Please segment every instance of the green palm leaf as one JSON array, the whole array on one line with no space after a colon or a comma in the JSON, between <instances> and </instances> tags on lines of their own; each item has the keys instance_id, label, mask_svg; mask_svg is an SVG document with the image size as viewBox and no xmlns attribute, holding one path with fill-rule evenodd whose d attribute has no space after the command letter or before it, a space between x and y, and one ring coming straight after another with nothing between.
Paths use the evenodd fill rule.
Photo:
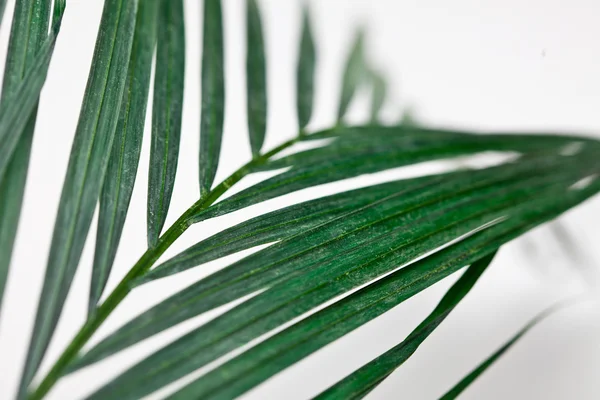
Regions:
<instances>
[{"instance_id":1,"label":"green palm leaf","mask_svg":"<svg viewBox=\"0 0 600 400\"><path fill-rule=\"evenodd\" d=\"M265 54L262 24L259 8L255 0L247 0L246 4L247 22L247 59L246 63L247 73L247 96L248 124L249 128L251 149L254 156L260 155L259 154L265 139L267 116L267 101L266 68Z\"/></svg>"},{"instance_id":2,"label":"green palm leaf","mask_svg":"<svg viewBox=\"0 0 600 400\"><path fill-rule=\"evenodd\" d=\"M129 70L111 154L100 198L100 204L89 305L89 312L93 312L106 284L115 258L133 191L139 160L146 115L152 61L155 48L159 0L140 0L129 66Z\"/></svg>"},{"instance_id":3,"label":"green palm leaf","mask_svg":"<svg viewBox=\"0 0 600 400\"><path fill-rule=\"evenodd\" d=\"M342 74L336 127L311 133L305 130L312 118L315 89L316 51L308 10L304 10L296 74L297 136L263 153L268 116L265 41L258 1L246 0L246 57L248 129L253 158L220 183L213 185L220 158L225 109L223 20L221 0L204 0L201 87L199 199L169 227L164 229L177 169L182 121L185 63L185 14L183 0L106 0L91 70L61 198L44 283L18 398L42 399L62 376L107 358L183 322L237 300L238 305L157 350L98 389L90 398L139 399L225 356L230 359L180 389L172 398L235 398L298 361L379 316L469 264L469 269L425 320L405 340L323 394L330 398L364 396L416 351L473 286L500 247L529 230L555 218L600 191L600 142L591 138L549 133L481 133L411 126L386 126L378 124L387 89L384 79L366 59L364 33L357 33ZM6 170L17 191L0 204L0 222L9 221L0 231L0 246L12 248L25 177L11 170L12 156L26 166L36 107L64 5L56 2L53 33L43 41L49 10L44 8L42 20L27 20L28 11L45 3L35 0L19 3L23 29L15 31L10 58L25 54L23 64L7 69L11 79L0 107L0 185ZM225 229L155 266L172 244L193 224L230 213L300 190L401 167L478 155L488 152L501 152L511 158L492 166L450 171L354 189L266 213ZM100 301L115 258L135 182L147 108L152 57L157 42L148 198L148 248L104 301ZM77 268L98 198L100 209L87 321L37 386L30 385L47 350ZM94 345L88 343L100 326L136 287L260 245L267 246L186 287L133 318ZM344 123L351 103L363 86L371 86L370 119L366 125L349 126ZM271 176L222 200L221 196L246 176L269 171ZM0 255L0 284L10 256ZM490 361L464 381L469 383Z\"/></svg>"},{"instance_id":4,"label":"green palm leaf","mask_svg":"<svg viewBox=\"0 0 600 400\"><path fill-rule=\"evenodd\" d=\"M450 247L407 267L402 268L332 305L310 316L263 342L192 383L173 396L173 398L233 398L269 378L278 372L385 312L459 269L493 252L502 244L518 235L532 226L556 215L556 209L564 208L564 203L558 207L554 204L543 207L533 206L525 207L522 213L499 224L475 234ZM387 264L397 266L403 253L393 249L368 267ZM356 273L348 273L342 279L351 282L356 277Z\"/></svg>"},{"instance_id":5,"label":"green palm leaf","mask_svg":"<svg viewBox=\"0 0 600 400\"><path fill-rule=\"evenodd\" d=\"M37 113L37 106L35 106L22 132L10 131L11 135L20 136L14 148L12 156L6 158L6 168L4 173L0 173L0 310L7 277L22 204ZM3 83L0 110L8 107L9 102L18 92L20 86L28 70L35 62L36 57L47 38L47 33L50 22L50 2L41 3L31 0L24 2L18 2L15 7ZM0 4L0 21L7 3L3 1ZM34 14L36 18L29 17Z\"/></svg>"},{"instance_id":6,"label":"green palm leaf","mask_svg":"<svg viewBox=\"0 0 600 400\"><path fill-rule=\"evenodd\" d=\"M423 342L451 312L471 289L490 264L496 253L494 252L471 265L461 277L448 291L437 306L418 327L410 333L404 341L359 369L319 395L314 399L361 399L408 359L418 348Z\"/></svg>"},{"instance_id":7,"label":"green palm leaf","mask_svg":"<svg viewBox=\"0 0 600 400\"><path fill-rule=\"evenodd\" d=\"M347 112L351 102L360 86L364 81L367 74L367 70L364 58L364 32L362 31L357 33L347 60L345 66L341 86L341 92L337 115L338 123L341 123Z\"/></svg>"},{"instance_id":8,"label":"green palm leaf","mask_svg":"<svg viewBox=\"0 0 600 400\"><path fill-rule=\"evenodd\" d=\"M288 168L288 170L240 192L193 216L195 222L232 212L251 205L303 189L366 174L418 163L467 155L487 151L541 151L545 148L559 148L575 141L589 142L589 139L550 135L475 135L449 131L425 129L403 126L386 127L382 126L369 126L363 127L337 128L302 137L300 141L311 141L317 139L332 139L331 143L323 147L298 153L254 166L251 171L264 171Z\"/></svg>"},{"instance_id":9,"label":"green palm leaf","mask_svg":"<svg viewBox=\"0 0 600 400\"><path fill-rule=\"evenodd\" d=\"M311 24L310 19L309 10L305 8L303 12L301 39L296 75L296 97L298 124L301 131L305 128L310 121L313 109L315 71L316 61L316 53Z\"/></svg>"},{"instance_id":10,"label":"green palm leaf","mask_svg":"<svg viewBox=\"0 0 600 400\"><path fill-rule=\"evenodd\" d=\"M13 94L7 93L11 101L5 101L0 111L0 175L4 175L20 140L24 133L31 116L37 106L39 96L45 81L60 26L60 18L53 26L52 32L44 40L22 79L14 90Z\"/></svg>"},{"instance_id":11,"label":"green palm leaf","mask_svg":"<svg viewBox=\"0 0 600 400\"><path fill-rule=\"evenodd\" d=\"M336 260L342 266L357 261L349 250L362 251L365 257L374 256L365 250L378 230L382 234L399 225L407 212L429 215L432 210L439 212L440 202L450 195L449 204L441 203L449 209L466 201L465 196L471 190L501 190L505 185L510 188L518 178L535 180L533 187L528 180L524 187L528 189L556 182L560 189L580 178L582 171L571 171L561 180L558 175L565 173L566 159L560 157L553 159L527 159L518 163L481 171L464 171L438 176L427 177L370 187L301 204L248 221L195 246L150 272L140 280L169 275L281 236L285 240L212 275L164 301L138 317L97 345L79 362L79 366L98 360L187 319L283 280L291 279L303 271L304 266L333 257L332 250L338 255ZM498 205L499 199L493 196L477 205L485 210L492 205ZM432 227L424 224L414 235L422 234ZM465 217L470 217L475 209L471 207L464 207ZM459 214L451 214L451 223L461 219ZM545 179L535 178L544 171L548 174ZM385 249L390 244L382 239L380 245ZM337 232L350 232L337 239ZM307 217L313 217L314 210L318 213L312 222ZM387 240L399 240L388 235ZM204 247L208 252L197 252ZM577 162L576 170L583 167Z\"/></svg>"},{"instance_id":12,"label":"green palm leaf","mask_svg":"<svg viewBox=\"0 0 600 400\"><path fill-rule=\"evenodd\" d=\"M44 282L19 392L19 398L23 398L29 385L41 362L51 339L78 264L97 203L113 140L127 72L136 15L137 3L121 0L108 0L105 4L92 67L68 166L55 226Z\"/></svg>"},{"instance_id":13,"label":"green palm leaf","mask_svg":"<svg viewBox=\"0 0 600 400\"><path fill-rule=\"evenodd\" d=\"M385 80L382 75L375 71L371 71L372 93L371 105L370 114L370 121L375 124L378 122L380 113L385 101L387 93L387 86Z\"/></svg>"},{"instance_id":14,"label":"green palm leaf","mask_svg":"<svg viewBox=\"0 0 600 400\"><path fill-rule=\"evenodd\" d=\"M135 398L146 394L190 372L315 307L353 288L387 273L392 269L511 212L527 213L545 203L532 201L531 195L539 196L556 209L556 196L590 171L585 171L565 176L565 181L558 183L554 179L558 170L552 171L550 180L526 179L527 171L532 171L530 166L522 166L523 182L514 176L504 177L507 187L503 190L500 177L487 182L480 177L472 176L474 188L462 182L448 185L446 194L438 192L436 186L429 192L415 191L412 199L405 193L398 193L389 200L376 202L373 206L319 227L255 254L208 278L199 284L205 289L194 295L180 296L178 308L175 301L171 301L170 314L186 313L195 307L204 309L218 299L220 285L226 285L228 294L243 292L245 287L255 291L265 286L270 289L209 323L195 330L141 362L95 395L99 398L112 395L121 398ZM143 320L143 329L162 322L148 315ZM581 201L587 194L576 192L574 201ZM284 277L283 281L273 281L273 277ZM456 192L456 188L465 188L466 192ZM147 375L152 364L152 379ZM427 206L427 195L433 204ZM250 276L246 281L238 282L245 276ZM340 232L348 232L339 239ZM265 259L270 261L265 268Z\"/></svg>"},{"instance_id":15,"label":"green palm leaf","mask_svg":"<svg viewBox=\"0 0 600 400\"><path fill-rule=\"evenodd\" d=\"M559 205L553 201L551 205L525 207L524 212L494 227L482 231L450 247L407 267L402 268L380 280L295 324L193 382L171 397L175 399L196 398L234 398L267 379L285 368L394 307L422 290L466 265L472 263L496 250L499 246L539 223L555 217L558 211L578 200L570 198ZM398 253L392 252L377 262L383 264L388 263L396 265ZM345 279L351 280L355 277L350 274Z\"/></svg>"},{"instance_id":16,"label":"green palm leaf","mask_svg":"<svg viewBox=\"0 0 600 400\"><path fill-rule=\"evenodd\" d=\"M199 162L200 190L201 195L208 193L214 181L220 155L223 129L225 100L224 74L223 34L221 0L204 0L203 48L202 63L202 96L200 154Z\"/></svg>"},{"instance_id":17,"label":"green palm leaf","mask_svg":"<svg viewBox=\"0 0 600 400\"><path fill-rule=\"evenodd\" d=\"M185 38L183 0L161 0L159 16L157 56L154 90L152 142L150 161L150 168L148 188L148 241L149 247L155 246L158 240L166 219L172 194L178 162L182 115L185 63Z\"/></svg>"}]
</instances>

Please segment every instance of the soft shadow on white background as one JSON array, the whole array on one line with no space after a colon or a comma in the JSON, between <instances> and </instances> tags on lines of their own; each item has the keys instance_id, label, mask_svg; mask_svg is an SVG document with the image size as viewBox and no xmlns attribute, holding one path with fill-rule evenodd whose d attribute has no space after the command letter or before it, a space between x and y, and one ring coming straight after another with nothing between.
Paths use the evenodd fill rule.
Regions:
<instances>
[{"instance_id":1,"label":"soft shadow on white background","mask_svg":"<svg viewBox=\"0 0 600 400\"><path fill-rule=\"evenodd\" d=\"M439 126L492 130L545 130L593 134L600 131L600 26L597 22L600 6L595 0L550 1L544 0L514 1L315 0L310 2L319 50L318 85L314 130L333 123L343 59L357 25L368 28L368 54L390 82L391 94L384 116L393 121L410 104L423 122ZM89 67L103 3L99 0L70 0L48 79L42 97L21 224L0 324L0 399L12 398L20 375L41 286L54 219ZM372 393L370 399L434 399L516 332L529 318L554 301L587 288L573 264L547 229L539 229L526 239L535 254L527 257L523 240L506 246L469 296L401 369ZM532 331L464 394L464 399L597 399L600 391L597 373L600 367L600 323L598 303L589 302L561 312ZM453 276L287 370L247 394L244 399L306 399L397 343L426 315L457 276ZM294 71L299 37L300 1L261 0L269 55L269 125L266 149L295 135ZM250 157L245 115L244 30L243 0L225 0L227 104L223 154L217 180L224 178ZM196 200L199 129L200 0L187 0L187 63L184 121L177 179L168 224ZM51 393L50 399L79 399L111 377L216 313L185 323L101 363L64 379ZM147 132L132 206L108 289L112 288L146 248L145 207L149 142ZM249 253L245 252L136 290L98 332L96 341L133 316L195 280ZM371 184L391 176L381 174L299 192L194 227L168 252L167 257L225 227L265 211L353 186ZM83 322L86 312L95 230L93 225L72 291L42 370L46 370ZM585 253L585 268L599 268L600 252L597 246L600 199L596 198L566 215L563 221ZM0 54L5 55L14 1L10 2L0 34ZM354 120L365 115L356 103Z\"/></svg>"}]
</instances>

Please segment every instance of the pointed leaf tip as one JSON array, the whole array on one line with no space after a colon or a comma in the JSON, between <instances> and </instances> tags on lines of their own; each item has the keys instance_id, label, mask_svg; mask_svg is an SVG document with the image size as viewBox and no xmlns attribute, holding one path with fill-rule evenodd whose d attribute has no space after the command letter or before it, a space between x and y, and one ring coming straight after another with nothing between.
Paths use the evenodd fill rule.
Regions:
<instances>
[{"instance_id":1,"label":"pointed leaf tip","mask_svg":"<svg viewBox=\"0 0 600 400\"><path fill-rule=\"evenodd\" d=\"M373 125L379 122L379 117L382 108L385 102L386 97L387 93L387 85L385 80L383 76L379 73L375 71L371 71L370 75L371 79L371 84L372 88L371 95L371 99L370 120Z\"/></svg>"},{"instance_id":2,"label":"pointed leaf tip","mask_svg":"<svg viewBox=\"0 0 600 400\"><path fill-rule=\"evenodd\" d=\"M367 75L367 70L365 61L364 48L365 35L364 30L360 29L356 34L352 47L345 64L342 80L341 92L337 116L338 122L341 122L346 115L351 102L360 86L364 82Z\"/></svg>"},{"instance_id":3,"label":"pointed leaf tip","mask_svg":"<svg viewBox=\"0 0 600 400\"><path fill-rule=\"evenodd\" d=\"M202 70L201 83L202 87L199 165L199 178L201 195L204 195L210 191L216 174L220 155L223 129L225 100L224 75L223 35L222 18L221 0L204 0L203 52L202 57Z\"/></svg>"},{"instance_id":4,"label":"pointed leaf tip","mask_svg":"<svg viewBox=\"0 0 600 400\"><path fill-rule=\"evenodd\" d=\"M444 320L471 290L492 261L497 251L490 254L473 263L450 289L446 293L432 312L399 344L360 368L314 398L316 400L337 399L341 398L348 399L360 399L373 390L417 351L419 347Z\"/></svg>"},{"instance_id":5,"label":"pointed leaf tip","mask_svg":"<svg viewBox=\"0 0 600 400\"><path fill-rule=\"evenodd\" d=\"M247 0L246 8L247 16L247 57L246 61L247 75L247 106L248 124L252 153L255 157L259 154L264 142L266 130L267 116L267 92L266 71L265 50L261 17L259 8L255 0Z\"/></svg>"},{"instance_id":6,"label":"pointed leaf tip","mask_svg":"<svg viewBox=\"0 0 600 400\"><path fill-rule=\"evenodd\" d=\"M73 143L55 223L42 291L37 308L35 323L19 388L18 398L25 398L28 388L42 361L52 338L78 266L100 193L111 150L126 79L137 9L137 2L121 0L106 0L104 7L88 82Z\"/></svg>"}]
</instances>

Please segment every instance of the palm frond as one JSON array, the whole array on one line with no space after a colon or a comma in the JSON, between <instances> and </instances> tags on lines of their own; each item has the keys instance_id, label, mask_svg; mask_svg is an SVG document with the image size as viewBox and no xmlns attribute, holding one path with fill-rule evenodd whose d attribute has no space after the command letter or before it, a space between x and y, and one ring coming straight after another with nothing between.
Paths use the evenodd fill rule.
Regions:
<instances>
[{"instance_id":1,"label":"palm frond","mask_svg":"<svg viewBox=\"0 0 600 400\"><path fill-rule=\"evenodd\" d=\"M34 58L30 60L31 66L27 68L26 72L12 93L7 93L11 101L5 102L0 113L0 175L4 175L20 140L24 133L31 116L37 106L39 95L45 82L48 69L54 48L57 34L60 28L60 20L54 25L50 34L46 36ZM21 56L27 57L27 53ZM9 75L9 80L13 79Z\"/></svg>"},{"instance_id":2,"label":"palm frond","mask_svg":"<svg viewBox=\"0 0 600 400\"><path fill-rule=\"evenodd\" d=\"M571 301L567 301L558 303L546 309L535 317L506 343L478 366L447 392L439 400L451 400L455 399L465 390L482 374L490 367L507 351L529 331L549 317L572 303Z\"/></svg>"},{"instance_id":3,"label":"palm frond","mask_svg":"<svg viewBox=\"0 0 600 400\"><path fill-rule=\"evenodd\" d=\"M484 246L491 246L489 236L495 250L511 232L530 228L557 215L555 210L565 210L566 199L556 200L557 193L563 193L580 178L580 174L566 175L561 183L555 181L558 172L566 167L563 160L557 162L545 181L539 178L542 168L533 167L528 159L519 169L512 166L500 173L494 169L483 170L480 175L472 172L456 182L446 177L447 186L439 183L428 190L406 183L407 191L398 191L371 204L254 254L194 285L194 291L187 290L166 301L168 305L157 306L163 312L144 316L136 323L146 334L169 319L173 324L182 314L190 317L219 304L220 296L233 293L248 294L245 290L269 289L172 343L132 368L96 394L97 398L116 396L120 398L134 398L142 396L167 384L326 302L359 286L391 272L396 268L503 217L507 220L483 231L477 247L465 247L476 239L465 239L456 246L461 250L456 269L470 263L462 259ZM442 269L439 276L428 270L420 270L423 275L432 276L421 290L446 276L449 270ZM579 202L588 197L587 191L571 193L570 202ZM431 268L446 259L435 255L425 265ZM334 332L347 332L358 325L349 325L348 330L334 329ZM140 334L134 330L128 332L129 337ZM152 370L152 380L148 382L148 372ZM534 169L536 177L528 176ZM139 341L144 335L133 338Z\"/></svg>"},{"instance_id":4,"label":"palm frond","mask_svg":"<svg viewBox=\"0 0 600 400\"><path fill-rule=\"evenodd\" d=\"M308 9L304 10L296 74L297 136L268 151L263 151L267 122L267 56L259 2L246 0L246 58L248 129L253 158L216 186L214 182L220 158L225 109L223 20L221 0L204 0L199 174L200 196L172 225L164 230L177 168L182 120L186 44L183 0L106 0L90 73L58 211L45 278L26 364L19 390L19 398L42 399L61 377L107 358L187 320L242 298L249 298L218 317L158 349L98 389L90 399L139 399L245 346L260 342L181 388L170 398L234 398L463 268L470 266L427 318L404 341L323 393L322 398L361 398L412 355L471 289L501 246L529 230L554 219L600 191L600 142L589 137L564 134L471 132L432 128L406 123L388 127L378 122L388 89L382 73L367 61L363 31L356 35L342 73L336 127L310 133L307 128L313 113L317 54ZM37 101L48 67L64 4L56 2L52 34L46 38L50 8L43 8L40 19L26 20L29 11L46 3L34 0L19 2L14 20L23 20L23 27L13 29L9 59L25 54L22 64L9 65L0 113L0 190L16 190L0 202L0 250L12 248L25 177L10 164L27 165ZM406 166L478 155L490 151L513 155L510 160L477 169L459 169L348 190L263 214L212 235L155 266L163 254L192 225L307 188ZM138 170L155 46L156 56L148 200L148 248L112 291L100 302L120 241ZM98 199L100 209L87 321L36 388L31 385L52 337L78 264ZM85 346L108 317L129 294L139 286L260 245L267 246L190 285L129 320L93 346ZM345 121L352 100L367 84L371 88L370 119L366 125L349 126ZM248 175L269 171L273 175L222 200L221 196ZM523 331L452 391L460 391L516 341ZM0 253L0 296L10 257ZM577 142L577 152L564 152ZM309 150L298 150L296 144L308 145ZM37 33L27 41L21 40L30 32Z\"/></svg>"},{"instance_id":5,"label":"palm frond","mask_svg":"<svg viewBox=\"0 0 600 400\"><path fill-rule=\"evenodd\" d=\"M589 144L591 139L554 135L488 134L482 135L431 129L424 129L407 126L367 126L363 127L340 127L300 137L298 141L310 141L318 139L331 139L330 143L322 147L297 153L285 157L254 164L249 168L250 172L269 171L288 168L288 170L240 192L192 216L193 223L229 213L260 202L310 187L389 169L430 161L475 154L487 151L542 151L552 148L556 149L578 140Z\"/></svg>"}]
</instances>

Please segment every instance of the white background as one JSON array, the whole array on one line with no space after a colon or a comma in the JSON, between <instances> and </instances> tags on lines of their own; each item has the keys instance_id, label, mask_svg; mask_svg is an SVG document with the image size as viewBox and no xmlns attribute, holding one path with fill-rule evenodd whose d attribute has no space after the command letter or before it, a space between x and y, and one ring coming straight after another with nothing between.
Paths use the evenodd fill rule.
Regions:
<instances>
[{"instance_id":1,"label":"white background","mask_svg":"<svg viewBox=\"0 0 600 400\"><path fill-rule=\"evenodd\" d=\"M332 124L339 89L340 69L355 27L361 23L368 28L368 55L386 75L392 91L385 113L391 120L410 104L421 121L435 125L488 130L535 129L597 134L600 129L600 3L593 0L477 0L317 0L311 2L319 51L318 88L314 129ZM103 2L99 0L70 0L48 79L42 97L22 219L0 323L0 399L12 398L20 374L42 280L56 209L90 63ZM435 399L521 327L533 315L556 300L585 288L574 262L562 250L548 230L541 229L526 239L535 254L526 256L523 240L505 247L473 291L407 363L371 394L371 398ZM600 394L600 323L598 303L588 302L559 313L532 331L464 394L464 399L596 399ZM411 300L275 377L248 394L246 399L303 399L311 396L400 341L431 309L455 276ZM300 1L262 0L269 58L269 125L267 149L295 134L294 95L294 68L299 33ZM250 154L245 124L243 0L225 0L227 103L223 156L217 179L222 179L247 160ZM199 129L200 0L187 0L187 65L184 119L178 175L168 223L172 222L197 196L197 156ZM79 399L150 352L206 320L206 316L185 323L100 364L64 379L52 392L52 399ZM193 227L170 252L168 256L235 222L281 206L339 190L395 178L403 172L394 171L303 191ZM149 141L146 135L136 190L109 288L113 287L145 249L145 203ZM238 255L141 288L125 301L100 330L94 341L186 284L242 256ZM43 369L47 368L83 321L86 309L95 229L93 225L76 279ZM600 199L596 198L568 214L564 222L582 249L583 266L597 271ZM0 54L6 53L12 5L11 1L0 34ZM359 120L365 109L356 103L354 117Z\"/></svg>"}]
</instances>

